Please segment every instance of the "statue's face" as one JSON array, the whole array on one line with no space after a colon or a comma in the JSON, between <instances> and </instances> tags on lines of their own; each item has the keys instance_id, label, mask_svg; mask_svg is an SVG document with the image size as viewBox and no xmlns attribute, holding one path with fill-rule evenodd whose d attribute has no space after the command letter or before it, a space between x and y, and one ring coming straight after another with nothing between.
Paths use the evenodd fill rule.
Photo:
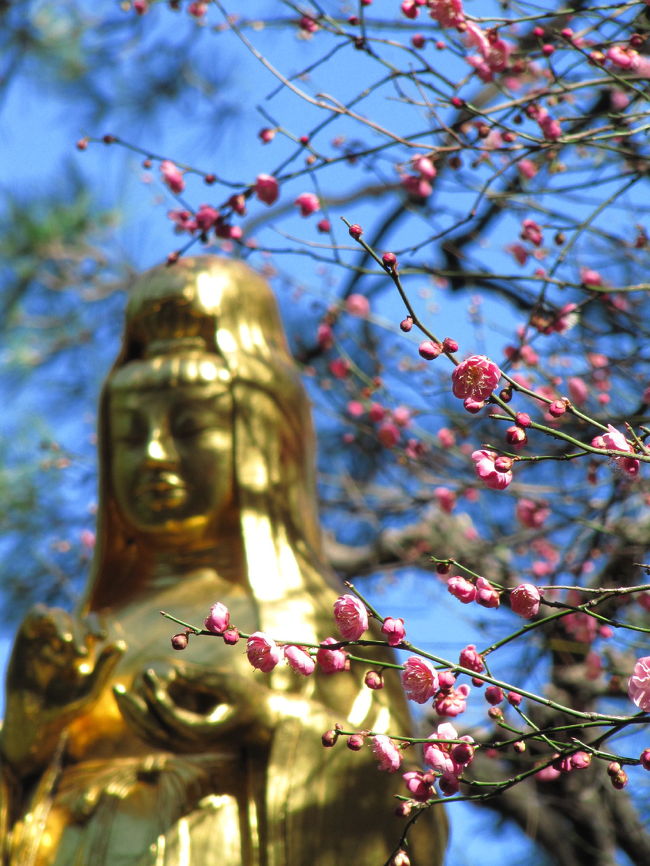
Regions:
<instances>
[{"instance_id":1,"label":"statue's face","mask_svg":"<svg viewBox=\"0 0 650 866\"><path fill-rule=\"evenodd\" d=\"M109 407L112 488L119 508L127 523L137 532L169 539L200 535L210 522L226 511L233 498L233 404L231 391L221 382L163 383L156 386L119 388L111 391Z\"/></svg>"}]
</instances>

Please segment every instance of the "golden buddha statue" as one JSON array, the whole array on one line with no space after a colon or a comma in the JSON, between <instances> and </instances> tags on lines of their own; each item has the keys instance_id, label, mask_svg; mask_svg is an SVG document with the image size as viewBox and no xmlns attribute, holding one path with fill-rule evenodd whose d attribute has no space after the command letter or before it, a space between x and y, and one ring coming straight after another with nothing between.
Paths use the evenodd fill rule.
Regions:
<instances>
[{"instance_id":1,"label":"golden buddha statue","mask_svg":"<svg viewBox=\"0 0 650 866\"><path fill-rule=\"evenodd\" d=\"M183 654L170 649L170 622L159 615L161 609L195 623L217 599L229 607L233 623L248 634L260 629L278 639L316 643L333 631L332 604L339 591L322 559L314 484L314 443L308 402L288 351L274 298L265 281L240 262L200 256L144 273L131 291L121 352L103 388L99 413L100 485L96 551L86 596L73 616L57 609L36 608L19 628L7 676L6 716L1 741L3 794L0 827L4 866L340 866L383 866L399 838L404 820L391 816L390 791L405 793L400 777L379 776L370 748L354 755L342 746L324 750L320 736L337 721L356 729L403 732L410 724L397 679L382 692L362 686L359 671L303 677L280 665L268 677L252 669L243 651L216 638L193 638ZM439 864L446 834L443 813L435 808L415 825L410 853L412 864Z\"/></svg>"}]
</instances>

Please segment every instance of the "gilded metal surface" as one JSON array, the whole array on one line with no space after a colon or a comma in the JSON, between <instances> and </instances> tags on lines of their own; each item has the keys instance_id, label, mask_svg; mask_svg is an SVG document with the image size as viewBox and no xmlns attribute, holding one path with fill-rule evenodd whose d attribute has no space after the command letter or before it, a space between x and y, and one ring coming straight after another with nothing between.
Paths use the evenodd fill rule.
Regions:
<instances>
[{"instance_id":1,"label":"gilded metal surface","mask_svg":"<svg viewBox=\"0 0 650 866\"><path fill-rule=\"evenodd\" d=\"M342 745L324 750L319 736L336 722L377 731L403 728L408 721L397 684L375 693L362 686L358 672L304 678L281 666L268 676L252 671L240 646L228 647L219 639L198 638L181 654L169 646L170 624L158 615L161 608L195 623L216 599L226 603L239 628L312 643L332 632L332 602L339 592L322 561L314 493L313 438L308 402L289 355L273 296L264 280L240 263L206 256L142 275L129 300L122 350L103 390L100 408L100 497L95 558L85 599L76 614L43 608L32 611L18 631L7 678L7 712L2 734L3 800L0 815L5 864L16 866L334 866L381 866L400 834L403 820L390 816L389 788L399 791L399 779L379 775L369 749L354 755ZM441 811L417 824L413 864L438 864L446 832Z\"/></svg>"}]
</instances>

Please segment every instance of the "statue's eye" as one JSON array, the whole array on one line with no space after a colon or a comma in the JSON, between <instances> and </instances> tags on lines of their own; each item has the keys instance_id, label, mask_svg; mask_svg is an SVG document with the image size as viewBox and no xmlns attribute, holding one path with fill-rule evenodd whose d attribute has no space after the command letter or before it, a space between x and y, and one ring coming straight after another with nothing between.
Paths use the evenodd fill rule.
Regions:
<instances>
[{"instance_id":1,"label":"statue's eye","mask_svg":"<svg viewBox=\"0 0 650 866\"><path fill-rule=\"evenodd\" d=\"M113 421L113 434L116 441L126 444L133 445L138 445L146 442L148 434L148 429L146 421L137 413L119 414Z\"/></svg>"},{"instance_id":2,"label":"statue's eye","mask_svg":"<svg viewBox=\"0 0 650 866\"><path fill-rule=\"evenodd\" d=\"M171 427L173 436L180 438L192 437L211 429L216 426L216 420L213 414L208 411L188 410L183 410L172 418Z\"/></svg>"}]
</instances>

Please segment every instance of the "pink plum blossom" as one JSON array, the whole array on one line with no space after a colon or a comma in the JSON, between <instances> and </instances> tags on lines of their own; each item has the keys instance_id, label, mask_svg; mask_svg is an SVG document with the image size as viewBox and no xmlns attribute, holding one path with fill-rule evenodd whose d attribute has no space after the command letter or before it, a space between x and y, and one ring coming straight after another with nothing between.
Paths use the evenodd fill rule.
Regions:
<instances>
[{"instance_id":1,"label":"pink plum blossom","mask_svg":"<svg viewBox=\"0 0 650 866\"><path fill-rule=\"evenodd\" d=\"M452 373L452 388L454 396L460 399L471 399L477 401L484 401L489 397L497 386L502 374L499 367L487 357L482 355L472 355L457 365Z\"/></svg>"},{"instance_id":2,"label":"pink plum blossom","mask_svg":"<svg viewBox=\"0 0 650 866\"><path fill-rule=\"evenodd\" d=\"M176 165L171 160L165 160L161 162L160 169L163 181L173 193L180 194L185 188L185 183L182 171L178 169Z\"/></svg>"},{"instance_id":3,"label":"pink plum blossom","mask_svg":"<svg viewBox=\"0 0 650 866\"><path fill-rule=\"evenodd\" d=\"M277 180L269 174L261 174L257 176L254 188L255 194L259 200L268 205L272 205L278 199L279 193L279 185Z\"/></svg>"},{"instance_id":4,"label":"pink plum blossom","mask_svg":"<svg viewBox=\"0 0 650 866\"><path fill-rule=\"evenodd\" d=\"M334 615L338 628L345 640L358 640L361 636L368 628L368 614L365 605L355 596L349 594L345 594L337 599L334 604Z\"/></svg>"},{"instance_id":5,"label":"pink plum blossom","mask_svg":"<svg viewBox=\"0 0 650 866\"><path fill-rule=\"evenodd\" d=\"M211 606L210 611L204 622L205 628L212 633L221 634L228 629L230 621L230 614L228 608L219 601Z\"/></svg>"},{"instance_id":6,"label":"pink plum blossom","mask_svg":"<svg viewBox=\"0 0 650 866\"><path fill-rule=\"evenodd\" d=\"M248 638L246 651L248 659L253 667L260 670L265 673L268 673L274 669L281 659L281 651L273 639L259 631L254 633Z\"/></svg>"},{"instance_id":7,"label":"pink plum blossom","mask_svg":"<svg viewBox=\"0 0 650 866\"><path fill-rule=\"evenodd\" d=\"M478 604L487 608L495 608L499 606L500 600L499 594L489 581L480 576L476 580L476 589L477 591L476 600Z\"/></svg>"},{"instance_id":8,"label":"pink plum blossom","mask_svg":"<svg viewBox=\"0 0 650 866\"><path fill-rule=\"evenodd\" d=\"M288 645L284 647L284 657L293 670L305 676L312 674L315 668L315 662L312 656L301 647L293 645Z\"/></svg>"},{"instance_id":9,"label":"pink plum blossom","mask_svg":"<svg viewBox=\"0 0 650 866\"><path fill-rule=\"evenodd\" d=\"M460 653L459 662L461 666L478 673L482 672L484 669L483 659L480 653L477 652L476 647L474 644L466 646Z\"/></svg>"},{"instance_id":10,"label":"pink plum blossom","mask_svg":"<svg viewBox=\"0 0 650 866\"><path fill-rule=\"evenodd\" d=\"M412 771L406 773L402 776L411 797L418 802L425 802L435 796L434 784L435 780L435 775L418 771Z\"/></svg>"},{"instance_id":11,"label":"pink plum blossom","mask_svg":"<svg viewBox=\"0 0 650 866\"><path fill-rule=\"evenodd\" d=\"M439 686L437 674L426 660L411 655L406 661L401 676L401 681L408 699L420 704L424 704L434 696Z\"/></svg>"},{"instance_id":12,"label":"pink plum blossom","mask_svg":"<svg viewBox=\"0 0 650 866\"><path fill-rule=\"evenodd\" d=\"M646 656L638 659L634 667L632 675L628 681L628 695L630 699L641 710L645 712L650 712L650 656Z\"/></svg>"},{"instance_id":13,"label":"pink plum blossom","mask_svg":"<svg viewBox=\"0 0 650 866\"><path fill-rule=\"evenodd\" d=\"M545 504L525 498L523 498L517 501L516 512L517 518L522 525L528 528L538 528L542 526L550 514L550 510Z\"/></svg>"},{"instance_id":14,"label":"pink plum blossom","mask_svg":"<svg viewBox=\"0 0 650 866\"><path fill-rule=\"evenodd\" d=\"M433 492L439 506L445 513L451 513L455 507L456 501L456 494L451 490L445 487L440 486L435 488Z\"/></svg>"},{"instance_id":15,"label":"pink plum blossom","mask_svg":"<svg viewBox=\"0 0 650 866\"><path fill-rule=\"evenodd\" d=\"M594 445L594 447L602 447L619 451L625 451L630 453L634 453L632 447L623 434L610 424L606 433L592 440L592 445L598 440L602 441L602 445ZM630 457L614 456L612 458L618 467L630 476L633 477L637 476L640 468L640 463L638 459Z\"/></svg>"},{"instance_id":16,"label":"pink plum blossom","mask_svg":"<svg viewBox=\"0 0 650 866\"><path fill-rule=\"evenodd\" d=\"M333 637L329 637L321 641L321 645L316 655L317 662L324 673L329 674L336 673L347 669L349 663L347 653L342 649L327 649L325 645L335 644L339 642Z\"/></svg>"},{"instance_id":17,"label":"pink plum blossom","mask_svg":"<svg viewBox=\"0 0 650 866\"><path fill-rule=\"evenodd\" d=\"M462 684L456 689L453 688L448 691L439 693L434 700L434 707L438 715L442 717L454 717L463 713L466 709L466 702L471 690L468 685Z\"/></svg>"},{"instance_id":18,"label":"pink plum blossom","mask_svg":"<svg viewBox=\"0 0 650 866\"><path fill-rule=\"evenodd\" d=\"M527 583L517 586L510 594L510 604L513 612L525 618L531 618L537 615L540 605L541 596L536 586L532 584Z\"/></svg>"},{"instance_id":19,"label":"pink plum blossom","mask_svg":"<svg viewBox=\"0 0 650 866\"><path fill-rule=\"evenodd\" d=\"M320 210L320 202L318 196L312 193L304 192L299 195L295 200L295 204L300 208L301 216L306 217L310 216L311 214Z\"/></svg>"},{"instance_id":20,"label":"pink plum blossom","mask_svg":"<svg viewBox=\"0 0 650 866\"><path fill-rule=\"evenodd\" d=\"M532 179L536 175L538 170L536 164L530 159L525 158L518 161L517 166L519 172L525 179Z\"/></svg>"},{"instance_id":21,"label":"pink plum blossom","mask_svg":"<svg viewBox=\"0 0 650 866\"><path fill-rule=\"evenodd\" d=\"M512 482L512 472L510 468L501 471L497 466L503 466L503 463L497 464L498 456L495 452L484 450L477 450L471 455L475 465L475 470L476 474L485 484L489 489L503 490Z\"/></svg>"},{"instance_id":22,"label":"pink plum blossom","mask_svg":"<svg viewBox=\"0 0 650 866\"><path fill-rule=\"evenodd\" d=\"M463 11L462 0L428 0L427 4L431 18L437 20L443 28L456 27L465 21L465 17Z\"/></svg>"},{"instance_id":23,"label":"pink plum blossom","mask_svg":"<svg viewBox=\"0 0 650 866\"><path fill-rule=\"evenodd\" d=\"M402 757L400 751L389 737L384 735L375 735L372 744L372 750L379 763L378 769L392 773L397 771L401 765Z\"/></svg>"},{"instance_id":24,"label":"pink plum blossom","mask_svg":"<svg viewBox=\"0 0 650 866\"><path fill-rule=\"evenodd\" d=\"M400 618L386 617L384 620L381 630L382 633L386 638L389 645L395 647L399 645L405 637L404 619Z\"/></svg>"},{"instance_id":25,"label":"pink plum blossom","mask_svg":"<svg viewBox=\"0 0 650 866\"><path fill-rule=\"evenodd\" d=\"M345 304L345 309L350 314L362 318L366 318L370 311L370 305L368 299L364 294L354 293L347 297Z\"/></svg>"},{"instance_id":26,"label":"pink plum blossom","mask_svg":"<svg viewBox=\"0 0 650 866\"><path fill-rule=\"evenodd\" d=\"M476 599L476 588L473 583L460 576L453 576L448 579L447 584L448 591L456 598L466 605Z\"/></svg>"}]
</instances>

